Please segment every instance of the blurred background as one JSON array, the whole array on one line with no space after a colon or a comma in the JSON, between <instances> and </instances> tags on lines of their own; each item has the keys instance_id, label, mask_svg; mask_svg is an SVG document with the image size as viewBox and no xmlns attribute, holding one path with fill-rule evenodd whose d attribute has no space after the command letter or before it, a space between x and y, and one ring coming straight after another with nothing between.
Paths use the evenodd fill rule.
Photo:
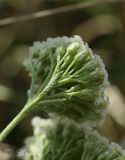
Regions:
<instances>
[{"instance_id":1,"label":"blurred background","mask_svg":"<svg viewBox=\"0 0 125 160\"><path fill-rule=\"evenodd\" d=\"M2 131L5 127L21 109L27 100L27 93L30 83L30 79L23 65L23 61L29 55L29 46L31 46L34 41L39 41L46 40L47 37L68 36L78 35L82 37L85 42L87 42L94 52L102 57L109 75L110 85L107 91L110 101L107 118L103 126L99 130L101 134L107 137L111 140L120 144L125 149L125 0L53 0L23 0L19 1L15 0L1 0L0 3L0 131ZM4 144L0 144L0 149L9 148L13 151L22 147L25 137L32 135L32 129L30 123L32 117L36 115L42 116L42 113L34 113L23 120L11 133L6 139Z\"/></svg>"}]
</instances>

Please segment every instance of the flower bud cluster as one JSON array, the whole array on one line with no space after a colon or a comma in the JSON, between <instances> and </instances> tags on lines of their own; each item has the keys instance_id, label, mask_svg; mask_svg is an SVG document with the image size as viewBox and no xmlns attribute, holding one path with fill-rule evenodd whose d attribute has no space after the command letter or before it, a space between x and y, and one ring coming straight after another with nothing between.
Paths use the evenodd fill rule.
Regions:
<instances>
[{"instance_id":1,"label":"flower bud cluster","mask_svg":"<svg viewBox=\"0 0 125 160\"><path fill-rule=\"evenodd\" d=\"M26 60L25 65L31 76L32 81L31 86L29 92L30 98L44 90L46 93L45 100L50 100L55 103L50 103L42 106L38 104L42 109L48 113L55 113L58 115L69 117L77 121L81 122L90 121L95 122L103 119L107 108L108 99L105 95L105 89L108 85L107 74L105 70L104 65L99 56L93 54L91 50L88 45L83 42L79 36L75 36L72 38L62 37L54 38L50 38L45 42L38 42L34 43L33 47L30 48L30 57ZM55 99L59 100L63 99L63 102L57 103L56 104Z\"/></svg>"},{"instance_id":2,"label":"flower bud cluster","mask_svg":"<svg viewBox=\"0 0 125 160\"><path fill-rule=\"evenodd\" d=\"M23 159L26 160L96 160L124 160L125 158L125 151L122 150L117 144L113 143L109 143L108 139L101 136L98 132L91 129L89 130L76 125L75 123L70 123L69 121L67 125L65 122L67 121L63 120L58 121L50 120L45 120L38 118L40 117L36 117L32 120L32 124L34 128L34 136L31 137L26 139L25 144L25 155L23 155Z\"/></svg>"}]
</instances>

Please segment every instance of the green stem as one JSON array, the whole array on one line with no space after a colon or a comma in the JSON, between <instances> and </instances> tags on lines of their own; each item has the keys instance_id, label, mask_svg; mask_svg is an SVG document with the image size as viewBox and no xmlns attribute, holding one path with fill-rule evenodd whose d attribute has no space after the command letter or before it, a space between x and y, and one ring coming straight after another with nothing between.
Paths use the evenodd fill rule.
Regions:
<instances>
[{"instance_id":1,"label":"green stem","mask_svg":"<svg viewBox=\"0 0 125 160\"><path fill-rule=\"evenodd\" d=\"M13 129L14 127L15 129L15 127L26 115L27 110L24 108L23 108L21 112L11 121L9 125L7 125L7 127L1 132L0 137L0 142L2 142Z\"/></svg>"},{"instance_id":2,"label":"green stem","mask_svg":"<svg viewBox=\"0 0 125 160\"><path fill-rule=\"evenodd\" d=\"M36 102L37 104L37 100L39 99L33 99L35 100L31 102L33 103L27 103L20 113L11 121L9 125L7 125L7 127L1 132L0 137L0 142L2 142L7 136L16 126L16 125L20 123L20 121L24 119L27 114L28 114L30 109L28 108L32 107ZM42 104L57 103L66 101L66 99L57 99L53 100L45 100L41 101L41 105Z\"/></svg>"},{"instance_id":3,"label":"green stem","mask_svg":"<svg viewBox=\"0 0 125 160\"><path fill-rule=\"evenodd\" d=\"M65 98L61 98L63 99L52 99L44 100L39 104L52 104L59 103L66 102L67 99Z\"/></svg>"},{"instance_id":4,"label":"green stem","mask_svg":"<svg viewBox=\"0 0 125 160\"><path fill-rule=\"evenodd\" d=\"M50 89L52 89L52 85L53 87L55 83L55 78L54 78L50 79L50 80L48 84L41 92L42 93L36 94L36 96L28 101L24 107L16 117L11 121L9 125L7 125L7 127L1 132L0 137L0 142L2 142L7 136L17 125L17 123L18 125L20 121L21 123L22 118L23 120L25 116L31 111L32 111L33 107L38 104L41 100L41 103L45 97L45 96Z\"/></svg>"},{"instance_id":5,"label":"green stem","mask_svg":"<svg viewBox=\"0 0 125 160\"><path fill-rule=\"evenodd\" d=\"M26 105L24 107L18 114L7 126L1 133L0 136L0 142L2 142L8 135L17 125L18 124L22 121L20 120L23 120L30 111L31 109L32 111L32 106L33 106L40 100L38 99L42 99L42 96L38 96L34 99L33 99L26 103ZM43 96L44 98L44 95Z\"/></svg>"}]
</instances>

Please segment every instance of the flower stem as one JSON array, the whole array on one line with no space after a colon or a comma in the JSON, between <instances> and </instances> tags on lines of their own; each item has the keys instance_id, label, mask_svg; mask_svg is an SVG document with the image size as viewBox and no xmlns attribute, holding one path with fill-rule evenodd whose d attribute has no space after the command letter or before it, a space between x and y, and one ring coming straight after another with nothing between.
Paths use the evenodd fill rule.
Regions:
<instances>
[{"instance_id":1,"label":"flower stem","mask_svg":"<svg viewBox=\"0 0 125 160\"><path fill-rule=\"evenodd\" d=\"M0 134L0 142L2 142L7 136L17 125L18 124L22 121L21 120L25 118L30 111L32 111L32 108L36 105L41 101L41 102L43 101L46 94L52 87L55 83L53 82L55 82L55 78L51 79L50 80L50 81L47 85L40 93L36 94L36 96L35 96L27 102L23 109L18 113L18 114L7 126ZM47 101L43 102L43 103L47 103L45 102ZM49 101L48 102L49 104Z\"/></svg>"},{"instance_id":2,"label":"flower stem","mask_svg":"<svg viewBox=\"0 0 125 160\"><path fill-rule=\"evenodd\" d=\"M27 115L26 112L27 112L26 108L23 108L21 112L11 121L9 125L7 125L7 127L1 132L0 137L0 142L2 142L13 129L13 127L14 129L16 125Z\"/></svg>"},{"instance_id":3,"label":"flower stem","mask_svg":"<svg viewBox=\"0 0 125 160\"><path fill-rule=\"evenodd\" d=\"M1 133L0 136L0 142L2 142L14 128L25 118L30 111L31 107L35 105L39 99L39 97L37 97L37 98L33 100L29 103L27 103L21 111L7 126ZM66 99L56 99L52 100L54 99L50 100L49 99L47 100L42 100L40 104L47 104L52 103L50 104L54 103L57 103L66 101Z\"/></svg>"},{"instance_id":4,"label":"flower stem","mask_svg":"<svg viewBox=\"0 0 125 160\"><path fill-rule=\"evenodd\" d=\"M31 99L29 102L28 101L24 107L17 115L7 126L0 134L0 142L2 142L8 135L17 125L18 124L22 121L20 120L23 120L27 115L30 111L33 106L36 105L40 98L42 99L42 93L41 96L37 96L35 99Z\"/></svg>"}]
</instances>

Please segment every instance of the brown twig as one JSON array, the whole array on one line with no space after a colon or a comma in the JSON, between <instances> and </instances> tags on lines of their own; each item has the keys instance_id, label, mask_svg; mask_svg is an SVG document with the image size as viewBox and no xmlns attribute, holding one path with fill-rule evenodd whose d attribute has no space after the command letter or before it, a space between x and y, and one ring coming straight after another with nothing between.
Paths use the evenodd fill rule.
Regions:
<instances>
[{"instance_id":1,"label":"brown twig","mask_svg":"<svg viewBox=\"0 0 125 160\"><path fill-rule=\"evenodd\" d=\"M83 3L75 4L62 7L52 9L48 10L41 11L33 13L26 15L13 17L2 19L0 21L0 26L8 25L11 24L20 22L25 21L31 20L39 18L42 18L50 16L59 14L66 13L73 11L81 10L85 8L88 8L93 7L97 5L108 3L114 3L121 2L125 2L125 0L97 0L95 1L87 2Z\"/></svg>"}]
</instances>

